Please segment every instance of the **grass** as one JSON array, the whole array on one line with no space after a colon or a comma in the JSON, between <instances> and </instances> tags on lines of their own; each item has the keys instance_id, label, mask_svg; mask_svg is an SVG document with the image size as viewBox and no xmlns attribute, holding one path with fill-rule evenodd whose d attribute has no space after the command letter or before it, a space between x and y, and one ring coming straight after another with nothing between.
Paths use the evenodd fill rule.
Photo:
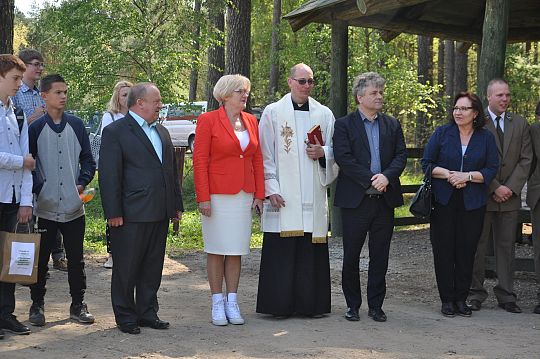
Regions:
<instances>
[{"instance_id":1,"label":"grass","mask_svg":"<svg viewBox=\"0 0 540 359\"><path fill-rule=\"evenodd\" d=\"M194 250L201 250L204 246L199 215L195 198L191 157L186 156L184 167L183 194L185 211L180 224L180 231L177 235L173 233L172 224L170 226L167 238L167 247L169 252L187 251ZM86 222L85 249L95 253L106 254L105 235L105 221L101 204L101 199L99 194L98 173L88 187L92 187L96 189L96 195L93 200L86 204ZM421 183L422 175L417 163L410 161L401 178L402 184L417 184ZM262 247L262 233L260 230L260 222L258 217L254 215L252 226L252 236L250 245L253 249ZM414 194L405 194L405 204L395 210L396 217L406 217L410 216L408 208Z\"/></svg>"}]
</instances>

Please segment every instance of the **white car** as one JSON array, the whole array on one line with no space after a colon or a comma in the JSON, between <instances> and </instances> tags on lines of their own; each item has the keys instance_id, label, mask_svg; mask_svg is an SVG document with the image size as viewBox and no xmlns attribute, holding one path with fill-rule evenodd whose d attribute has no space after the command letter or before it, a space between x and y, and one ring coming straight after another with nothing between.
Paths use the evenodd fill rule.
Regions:
<instances>
[{"instance_id":1,"label":"white car","mask_svg":"<svg viewBox=\"0 0 540 359\"><path fill-rule=\"evenodd\" d=\"M173 145L176 147L188 147L192 152L195 139L196 118L202 113L206 112L206 101L202 101L189 104L172 105L168 104L164 106L160 114L161 124L168 130L172 140Z\"/></svg>"}]
</instances>

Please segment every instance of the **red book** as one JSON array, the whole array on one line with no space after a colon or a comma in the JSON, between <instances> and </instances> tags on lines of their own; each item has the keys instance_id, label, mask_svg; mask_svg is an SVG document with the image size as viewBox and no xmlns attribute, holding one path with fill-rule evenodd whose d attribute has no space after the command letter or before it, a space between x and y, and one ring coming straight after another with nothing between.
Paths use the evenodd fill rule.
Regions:
<instances>
[{"instance_id":1,"label":"red book","mask_svg":"<svg viewBox=\"0 0 540 359\"><path fill-rule=\"evenodd\" d=\"M320 125L314 125L307 133L308 140L310 144L316 144L316 142L315 138L317 138L320 144L320 145L324 145L324 143L323 139Z\"/></svg>"}]
</instances>

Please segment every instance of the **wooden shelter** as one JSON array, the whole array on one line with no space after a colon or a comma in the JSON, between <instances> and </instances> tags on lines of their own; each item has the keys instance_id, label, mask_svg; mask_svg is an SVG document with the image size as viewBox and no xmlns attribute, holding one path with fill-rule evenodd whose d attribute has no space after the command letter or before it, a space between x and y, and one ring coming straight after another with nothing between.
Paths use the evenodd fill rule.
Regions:
<instances>
[{"instance_id":1,"label":"wooden shelter","mask_svg":"<svg viewBox=\"0 0 540 359\"><path fill-rule=\"evenodd\" d=\"M388 41L401 33L407 33L454 40L464 42L481 43L486 5L486 0L310 0L284 17L289 22L294 32L312 22L331 24L337 21L344 21L350 26L355 26L379 29L383 31L383 40ZM540 0L509 0L508 43L532 41L540 39Z\"/></svg>"}]
</instances>

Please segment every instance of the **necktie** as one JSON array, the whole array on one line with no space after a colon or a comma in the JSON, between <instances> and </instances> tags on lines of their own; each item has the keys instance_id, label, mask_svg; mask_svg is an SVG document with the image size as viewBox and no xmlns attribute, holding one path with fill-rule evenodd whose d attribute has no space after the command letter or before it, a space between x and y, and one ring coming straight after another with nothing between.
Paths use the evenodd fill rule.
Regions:
<instances>
[{"instance_id":1,"label":"necktie","mask_svg":"<svg viewBox=\"0 0 540 359\"><path fill-rule=\"evenodd\" d=\"M504 134L500 126L500 121L502 120L500 116L498 116L495 118L496 124L496 129L499 140L502 148L504 147Z\"/></svg>"}]
</instances>

